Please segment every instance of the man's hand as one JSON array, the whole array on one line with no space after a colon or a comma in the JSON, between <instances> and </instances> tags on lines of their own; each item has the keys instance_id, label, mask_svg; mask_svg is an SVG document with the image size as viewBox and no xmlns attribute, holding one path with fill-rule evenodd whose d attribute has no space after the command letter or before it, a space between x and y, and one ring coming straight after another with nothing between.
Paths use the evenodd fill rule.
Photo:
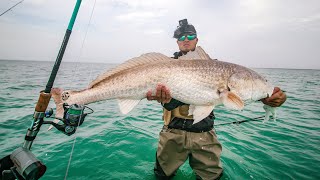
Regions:
<instances>
[{"instance_id":1,"label":"man's hand","mask_svg":"<svg viewBox=\"0 0 320 180\"><path fill-rule=\"evenodd\" d=\"M156 100L160 103L169 103L171 101L172 97L171 97L169 89L166 88L166 86L159 84L158 84L156 88L156 93L153 97L152 92L153 91L149 90L146 95L148 100Z\"/></svg>"},{"instance_id":2,"label":"man's hand","mask_svg":"<svg viewBox=\"0 0 320 180\"><path fill-rule=\"evenodd\" d=\"M286 100L286 94L282 91L281 91L279 87L275 87L273 91L273 92L272 96L267 98L261 99L261 100L263 103L272 107L278 107L282 105Z\"/></svg>"}]
</instances>

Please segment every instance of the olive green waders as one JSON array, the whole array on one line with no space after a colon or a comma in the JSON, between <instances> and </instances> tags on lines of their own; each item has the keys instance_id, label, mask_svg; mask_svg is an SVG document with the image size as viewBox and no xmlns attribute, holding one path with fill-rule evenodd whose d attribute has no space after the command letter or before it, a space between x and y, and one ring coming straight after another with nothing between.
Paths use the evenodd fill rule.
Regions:
<instances>
[{"instance_id":1,"label":"olive green waders","mask_svg":"<svg viewBox=\"0 0 320 180\"><path fill-rule=\"evenodd\" d=\"M157 152L157 160L162 169L166 176L171 176L189 157L189 164L196 174L198 176L202 179L217 179L221 174L223 170L221 165L220 158L222 147L218 141L214 129L207 132L196 133L194 132L188 132L184 130L174 129L169 129L165 125L163 129L160 133L160 138L158 147Z\"/></svg>"}]
</instances>

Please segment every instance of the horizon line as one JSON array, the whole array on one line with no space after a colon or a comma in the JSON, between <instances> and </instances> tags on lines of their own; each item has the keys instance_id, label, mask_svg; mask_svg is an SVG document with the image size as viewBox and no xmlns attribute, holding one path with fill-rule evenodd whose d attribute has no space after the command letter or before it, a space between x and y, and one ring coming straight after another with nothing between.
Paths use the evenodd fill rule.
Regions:
<instances>
[{"instance_id":1,"label":"horizon line","mask_svg":"<svg viewBox=\"0 0 320 180\"><path fill-rule=\"evenodd\" d=\"M280 67L249 67L247 68L264 69L285 69L302 70L320 70L320 67L319 69L305 68L296 68ZM54 62L56 61L44 60L32 60L28 59L30 60L13 59L0 59L0 61L23 61L40 62ZM91 63L100 64L98 63L103 64L121 64L123 63L108 62L110 63L104 62L95 62L97 61L91 62L87 62L75 61L65 60L62 62L75 63Z\"/></svg>"}]
</instances>

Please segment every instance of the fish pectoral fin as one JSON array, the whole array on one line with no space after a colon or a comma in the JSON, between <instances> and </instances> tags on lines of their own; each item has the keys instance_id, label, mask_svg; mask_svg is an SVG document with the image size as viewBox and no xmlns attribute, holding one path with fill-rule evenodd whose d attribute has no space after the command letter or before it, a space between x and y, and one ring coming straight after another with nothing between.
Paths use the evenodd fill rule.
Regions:
<instances>
[{"instance_id":1,"label":"fish pectoral fin","mask_svg":"<svg viewBox=\"0 0 320 180\"><path fill-rule=\"evenodd\" d=\"M228 108L238 110L242 110L244 107L244 103L238 95L234 93L227 90L225 90L220 93L220 97L221 99L223 104Z\"/></svg>"},{"instance_id":2,"label":"fish pectoral fin","mask_svg":"<svg viewBox=\"0 0 320 180\"><path fill-rule=\"evenodd\" d=\"M126 114L130 112L141 100L139 99L118 99L118 102L120 110L122 114Z\"/></svg>"},{"instance_id":3,"label":"fish pectoral fin","mask_svg":"<svg viewBox=\"0 0 320 180\"><path fill-rule=\"evenodd\" d=\"M209 116L209 115L213 110L214 109L214 105L206 106L200 106L190 105L189 110L189 115L193 115L194 122L192 123L195 124L199 122L208 116Z\"/></svg>"},{"instance_id":4,"label":"fish pectoral fin","mask_svg":"<svg viewBox=\"0 0 320 180\"><path fill-rule=\"evenodd\" d=\"M193 114L193 113L195 109L195 105L190 105L189 108L188 112L188 116L194 115Z\"/></svg>"}]
</instances>

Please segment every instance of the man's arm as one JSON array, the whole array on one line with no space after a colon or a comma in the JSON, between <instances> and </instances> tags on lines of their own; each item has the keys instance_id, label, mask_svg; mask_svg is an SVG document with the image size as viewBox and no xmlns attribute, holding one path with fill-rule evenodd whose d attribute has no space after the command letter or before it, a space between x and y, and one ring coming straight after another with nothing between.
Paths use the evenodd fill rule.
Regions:
<instances>
[{"instance_id":1,"label":"man's arm","mask_svg":"<svg viewBox=\"0 0 320 180\"><path fill-rule=\"evenodd\" d=\"M156 100L160 103L169 103L171 101L172 97L171 97L169 89L167 89L164 85L158 84L156 89L156 93L153 97L152 92L153 91L148 91L146 95L148 100Z\"/></svg>"},{"instance_id":2,"label":"man's arm","mask_svg":"<svg viewBox=\"0 0 320 180\"><path fill-rule=\"evenodd\" d=\"M179 106L185 104L171 97L169 89L168 89L163 85L159 84L156 89L156 93L153 97L151 90L147 92L147 96L146 94L148 100L156 100L160 103L161 103L163 107L170 111L174 109Z\"/></svg>"},{"instance_id":3,"label":"man's arm","mask_svg":"<svg viewBox=\"0 0 320 180\"><path fill-rule=\"evenodd\" d=\"M170 111L180 106L186 104L182 102L180 102L180 101L173 98L172 98L170 102L168 103L161 103L163 107L169 111Z\"/></svg>"},{"instance_id":4,"label":"man's arm","mask_svg":"<svg viewBox=\"0 0 320 180\"><path fill-rule=\"evenodd\" d=\"M286 100L286 95L279 87L275 87L273 91L273 92L272 96L267 98L261 99L261 100L263 103L272 107L278 107L282 105Z\"/></svg>"}]
</instances>

